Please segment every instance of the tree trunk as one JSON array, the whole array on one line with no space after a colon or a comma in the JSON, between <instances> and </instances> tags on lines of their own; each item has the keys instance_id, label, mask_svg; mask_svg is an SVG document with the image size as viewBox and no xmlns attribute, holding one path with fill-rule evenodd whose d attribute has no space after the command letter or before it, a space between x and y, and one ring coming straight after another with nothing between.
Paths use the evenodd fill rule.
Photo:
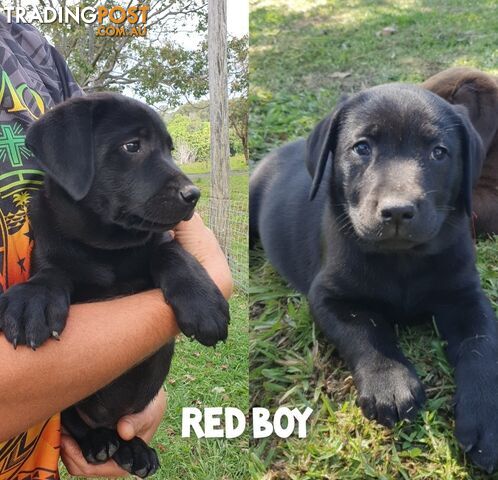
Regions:
<instances>
[{"instance_id":1,"label":"tree trunk","mask_svg":"<svg viewBox=\"0 0 498 480\"><path fill-rule=\"evenodd\" d=\"M229 132L228 109L227 58L227 33L226 0L209 0L208 7L208 49L209 83L211 147L210 153L211 165L210 225L218 239L224 252L228 256L230 244L229 211Z\"/></svg>"},{"instance_id":2,"label":"tree trunk","mask_svg":"<svg viewBox=\"0 0 498 480\"><path fill-rule=\"evenodd\" d=\"M248 140L246 135L245 135L240 139L242 140L243 150L244 155L246 164L249 164L249 151Z\"/></svg>"}]
</instances>

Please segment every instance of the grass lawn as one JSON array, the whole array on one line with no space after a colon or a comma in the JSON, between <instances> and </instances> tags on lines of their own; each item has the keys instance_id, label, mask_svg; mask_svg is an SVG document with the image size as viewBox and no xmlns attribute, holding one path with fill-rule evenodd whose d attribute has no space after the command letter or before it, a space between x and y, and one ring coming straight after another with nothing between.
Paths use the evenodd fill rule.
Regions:
<instances>
[{"instance_id":1,"label":"grass lawn","mask_svg":"<svg viewBox=\"0 0 498 480\"><path fill-rule=\"evenodd\" d=\"M169 407L164 421L160 427L153 445L157 448L161 457L162 467L155 477L161 479L173 479L194 480L205 479L214 480L247 479L248 438L244 435L236 439L209 439L181 438L181 407L195 406L199 408L233 406L247 412L248 406L248 362L247 299L245 295L235 295L230 302L232 319L227 343L218 346L213 350L191 341L183 337L179 342L172 369L166 383L169 399Z\"/></svg>"},{"instance_id":2,"label":"grass lawn","mask_svg":"<svg viewBox=\"0 0 498 480\"><path fill-rule=\"evenodd\" d=\"M189 164L181 165L180 168L187 174L197 174L208 173L210 170L210 166L208 161L202 161ZM230 157L230 167L231 171L247 171L247 164L243 154L238 154Z\"/></svg>"},{"instance_id":3,"label":"grass lawn","mask_svg":"<svg viewBox=\"0 0 498 480\"><path fill-rule=\"evenodd\" d=\"M396 81L418 82L449 66L474 66L494 74L498 74L498 8L496 0L480 0L476 2L468 0L291 0L251 0L250 93L251 108L250 125L250 142L251 160L256 160L271 147L289 139L307 134L315 123L330 111L341 94L355 92L367 86ZM398 30L395 34L386 36L378 35L382 28L392 26Z\"/></svg>"},{"instance_id":4,"label":"grass lawn","mask_svg":"<svg viewBox=\"0 0 498 480\"><path fill-rule=\"evenodd\" d=\"M454 392L452 373L444 354L444 345L431 325L404 330L399 334L402 349L414 364L426 388L428 402L415 422L398 425L393 432L365 419L355 404L356 395L351 376L335 352L314 328L305 298L291 290L264 259L262 251L254 251L250 259L251 362L250 385L252 405L273 408L281 406L313 407L312 426L307 439L282 440L272 437L252 444L252 478L279 479L418 479L471 480L498 479L498 475L487 476L468 464L453 435L452 397ZM250 94L252 106L250 128L252 160L256 161L275 146L309 133L314 124L330 111L341 94L355 92L365 87L393 81L418 82L447 67L461 65L472 66L498 75L498 1L386 0L382 1L294 0L291 6L282 0L254 0L251 11ZM484 287L496 307L498 303L498 243L497 239L478 242L479 267ZM395 27L396 33L385 36L378 33L385 27Z\"/></svg>"},{"instance_id":5,"label":"grass lawn","mask_svg":"<svg viewBox=\"0 0 498 480\"><path fill-rule=\"evenodd\" d=\"M233 406L247 412L248 406L248 366L247 295L235 294L230 301L231 321L228 340L214 349L205 347L184 337L179 338L171 371L165 384L169 399L166 415L151 445L157 450L161 463L161 469L154 475L154 479L215 480L247 479L248 439L245 435L235 439L202 439L181 437L181 408L193 406L200 408ZM64 479L71 478L64 469L60 477Z\"/></svg>"}]
</instances>

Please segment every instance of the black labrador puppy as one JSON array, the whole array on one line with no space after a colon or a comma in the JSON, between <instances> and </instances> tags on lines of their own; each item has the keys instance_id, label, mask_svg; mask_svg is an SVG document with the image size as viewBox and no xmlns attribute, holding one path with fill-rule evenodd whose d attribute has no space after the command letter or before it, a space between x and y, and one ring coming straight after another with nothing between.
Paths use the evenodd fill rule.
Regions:
<instances>
[{"instance_id":1,"label":"black labrador puppy","mask_svg":"<svg viewBox=\"0 0 498 480\"><path fill-rule=\"evenodd\" d=\"M182 221L191 218L200 192L174 164L171 155L172 141L159 115L146 105L118 94L108 93L72 99L54 108L31 126L25 140L46 173L45 186L30 203L30 214L35 240L32 262L32 275L28 282L12 286L0 298L0 326L5 336L14 346L25 343L35 349L50 337L58 337L64 328L70 303L82 302L129 294L153 287L161 288L167 301L174 310L178 324L184 334L210 347L227 337L228 304L203 267L166 232ZM169 370L174 348L173 341L106 387L62 413L63 426L72 434L89 463L103 463L112 457L125 470L142 477L152 474L159 466L156 453L137 437L130 441L120 440L115 429L118 419L126 414L141 411L159 391ZM81 419L80 412L96 428L91 428Z\"/></svg>"},{"instance_id":2,"label":"black labrador puppy","mask_svg":"<svg viewBox=\"0 0 498 480\"><path fill-rule=\"evenodd\" d=\"M335 345L353 373L360 405L366 417L392 427L399 419L412 419L425 400L424 389L413 367L398 348L392 324L435 317L440 332L446 341L449 360L454 367L457 387L455 402L456 436L476 464L491 472L498 464L498 339L494 312L480 285L469 221L472 187L478 178L483 158L481 141L462 107L453 106L433 93L414 86L394 84L371 88L341 102L333 113L318 124L309 137L284 146L269 155L255 170L250 187L250 217L252 238L259 236L268 259L294 287L308 295L313 318L328 340Z\"/></svg>"}]
</instances>

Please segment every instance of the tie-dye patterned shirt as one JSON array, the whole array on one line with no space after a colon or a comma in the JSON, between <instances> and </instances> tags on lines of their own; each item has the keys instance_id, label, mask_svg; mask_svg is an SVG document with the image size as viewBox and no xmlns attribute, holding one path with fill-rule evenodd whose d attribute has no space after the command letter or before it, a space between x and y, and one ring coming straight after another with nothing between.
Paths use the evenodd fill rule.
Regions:
<instances>
[{"instance_id":1,"label":"tie-dye patterned shirt","mask_svg":"<svg viewBox=\"0 0 498 480\"><path fill-rule=\"evenodd\" d=\"M37 118L67 96L82 95L81 91L72 78L60 55L40 34L34 27L24 24L8 23L5 17L0 17L0 293L15 283L27 280L29 274L32 234L27 216L27 209L32 193L42 185L43 176L30 152L25 146L25 129ZM16 437L0 444L0 480L54 480L59 478L58 469L60 438L60 420L58 415Z\"/></svg>"}]
</instances>

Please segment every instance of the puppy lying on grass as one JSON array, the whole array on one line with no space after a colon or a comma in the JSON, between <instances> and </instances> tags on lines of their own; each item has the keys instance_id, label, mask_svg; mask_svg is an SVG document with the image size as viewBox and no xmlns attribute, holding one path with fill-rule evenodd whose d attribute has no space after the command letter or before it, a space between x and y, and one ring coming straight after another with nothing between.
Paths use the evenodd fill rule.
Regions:
<instances>
[{"instance_id":1,"label":"puppy lying on grass","mask_svg":"<svg viewBox=\"0 0 498 480\"><path fill-rule=\"evenodd\" d=\"M253 242L258 236L270 262L296 289L307 294L314 320L328 340L335 345L352 372L360 405L365 416L391 428L399 419L413 419L425 401L424 389L412 365L398 348L393 325L435 319L440 333L447 342L448 357L455 370L456 390L455 405L456 435L463 448L476 464L488 471L494 470L498 463L498 346L495 314L480 285L471 233L472 189L479 177L484 156L482 141L469 119L465 108L453 106L435 94L416 86L393 84L368 89L341 102L331 114L317 125L308 138L288 144L268 155L256 168L250 182L250 235Z\"/></svg>"}]
</instances>

